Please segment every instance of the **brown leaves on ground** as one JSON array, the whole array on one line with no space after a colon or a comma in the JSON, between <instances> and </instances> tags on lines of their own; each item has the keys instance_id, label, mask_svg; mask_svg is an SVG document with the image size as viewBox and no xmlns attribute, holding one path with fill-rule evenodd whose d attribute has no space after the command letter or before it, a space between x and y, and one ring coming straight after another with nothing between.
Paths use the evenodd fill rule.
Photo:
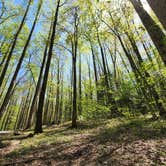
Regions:
<instances>
[{"instance_id":1,"label":"brown leaves on ground","mask_svg":"<svg viewBox=\"0 0 166 166\"><path fill-rule=\"evenodd\" d=\"M54 140L50 142L39 140L39 144L37 146L29 145L26 148L22 145L25 143L25 140L12 140L8 146L1 149L0 154L4 158L0 160L2 165L16 165L20 166L24 165L43 166L84 166L101 166L105 165L114 166L162 166L166 165L166 136L164 132L158 128L148 128L144 125L140 126L141 123L129 124L123 124L123 122L118 122L117 125L111 125L111 121L106 122L108 123L101 124L97 126L93 125L94 126L84 127L74 130L64 127L56 128L52 128L48 130L43 133L42 138L45 137L47 141L51 135ZM36 139L41 139L40 135L33 138L28 138L26 141L36 141ZM148 132L147 134L144 132Z\"/></svg>"}]
</instances>

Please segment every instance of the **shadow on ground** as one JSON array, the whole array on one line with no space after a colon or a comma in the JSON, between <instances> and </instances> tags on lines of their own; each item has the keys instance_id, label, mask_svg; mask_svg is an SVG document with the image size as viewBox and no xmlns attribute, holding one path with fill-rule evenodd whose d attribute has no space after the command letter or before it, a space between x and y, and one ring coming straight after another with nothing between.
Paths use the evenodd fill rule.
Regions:
<instances>
[{"instance_id":1,"label":"shadow on ground","mask_svg":"<svg viewBox=\"0 0 166 166\"><path fill-rule=\"evenodd\" d=\"M103 143L110 140L114 142L134 141L142 139L146 140L149 139L161 139L166 137L166 128L165 123L163 123L156 121L154 122L149 119L138 119L134 120L128 121L125 123L119 124L118 126L114 127L107 127L102 130L101 130L99 134L95 136L95 139L102 143ZM158 123L160 124L157 124Z\"/></svg>"},{"instance_id":2,"label":"shadow on ground","mask_svg":"<svg viewBox=\"0 0 166 166\"><path fill-rule=\"evenodd\" d=\"M106 121L99 123L80 123L77 129L72 129L68 126L63 126L59 128L46 130L43 134L36 136L33 138L28 138L26 143L24 140L20 142L20 148L16 149L13 151L5 155L2 161L2 165L28 165L41 165L45 166L49 165L68 166L73 165L77 166L81 165L94 166L102 165L119 166L137 165L141 166L158 165L162 165L166 164L166 138L165 121L160 120L154 122L144 118L140 119L127 120L123 121L119 119ZM27 145L27 142L34 142Z\"/></svg>"}]
</instances>

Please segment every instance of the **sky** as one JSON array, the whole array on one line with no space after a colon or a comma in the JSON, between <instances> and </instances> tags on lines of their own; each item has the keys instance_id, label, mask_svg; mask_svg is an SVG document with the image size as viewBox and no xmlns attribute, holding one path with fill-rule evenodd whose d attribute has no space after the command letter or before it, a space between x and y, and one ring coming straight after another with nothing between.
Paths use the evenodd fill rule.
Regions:
<instances>
[{"instance_id":1,"label":"sky","mask_svg":"<svg viewBox=\"0 0 166 166\"><path fill-rule=\"evenodd\" d=\"M147 12L150 12L151 10L146 0L141 0L144 7Z\"/></svg>"},{"instance_id":2,"label":"sky","mask_svg":"<svg viewBox=\"0 0 166 166\"><path fill-rule=\"evenodd\" d=\"M34 21L34 17L33 13L30 13L28 17L29 18L33 18L28 20L27 19L27 24L30 28L32 24L33 19ZM26 5L28 1L26 0L27 1L23 0L14 0L12 1L16 4L23 5L27 6ZM141 0L145 9L149 12L151 11L149 6L146 0ZM35 29L35 31L39 31L40 30L40 26L38 23ZM37 2L37 0L34 0L34 2ZM138 18L137 18L138 20L140 19ZM32 21L29 21L30 20Z\"/></svg>"}]
</instances>

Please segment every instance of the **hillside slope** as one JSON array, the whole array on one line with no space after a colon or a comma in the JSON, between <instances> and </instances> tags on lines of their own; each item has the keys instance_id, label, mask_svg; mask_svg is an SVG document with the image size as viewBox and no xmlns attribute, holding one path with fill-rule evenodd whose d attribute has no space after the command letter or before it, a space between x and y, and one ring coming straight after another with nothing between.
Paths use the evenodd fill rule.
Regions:
<instances>
[{"instance_id":1,"label":"hillside slope","mask_svg":"<svg viewBox=\"0 0 166 166\"><path fill-rule=\"evenodd\" d=\"M0 162L2 166L7 165L35 165L45 166L49 165L58 166L77 166L81 165L94 166L106 165L117 166L121 165L122 166L134 165L145 166L153 165L158 166L166 165L166 129L165 131L166 121L160 120L153 122L149 119L141 118L137 119L132 119L128 120L122 119L114 119L96 123L97 122L80 122L78 129L71 129L69 123L61 126L54 126L49 128L45 128L44 133L35 136L30 138L25 137L26 134L18 136L9 136L3 139L4 146L0 149Z\"/></svg>"}]
</instances>

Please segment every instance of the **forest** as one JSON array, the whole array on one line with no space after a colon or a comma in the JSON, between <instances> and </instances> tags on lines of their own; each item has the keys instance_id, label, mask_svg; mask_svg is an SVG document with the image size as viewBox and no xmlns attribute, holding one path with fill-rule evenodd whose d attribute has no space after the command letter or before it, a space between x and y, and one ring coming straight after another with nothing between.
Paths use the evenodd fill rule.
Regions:
<instances>
[{"instance_id":1,"label":"forest","mask_svg":"<svg viewBox=\"0 0 166 166\"><path fill-rule=\"evenodd\" d=\"M166 160L166 0L160 0L0 0L0 165L5 166L23 165L42 166L138 166L166 166Z\"/></svg>"}]
</instances>

